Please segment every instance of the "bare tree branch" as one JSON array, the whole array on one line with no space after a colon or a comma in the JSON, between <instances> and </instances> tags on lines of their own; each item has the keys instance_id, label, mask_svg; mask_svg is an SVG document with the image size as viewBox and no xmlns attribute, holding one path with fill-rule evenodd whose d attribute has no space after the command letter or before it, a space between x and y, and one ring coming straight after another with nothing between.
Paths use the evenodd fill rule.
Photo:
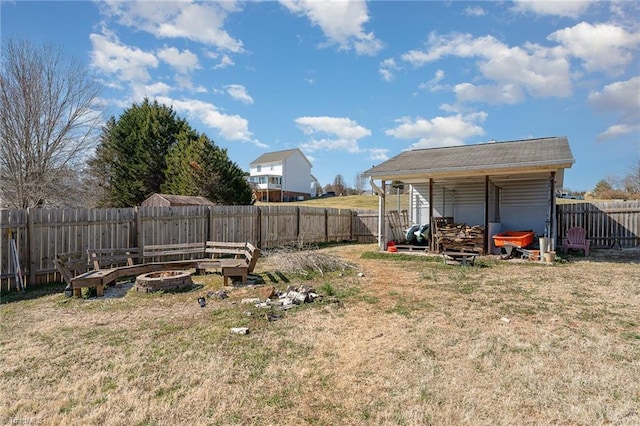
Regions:
<instances>
[{"instance_id":1,"label":"bare tree branch","mask_svg":"<svg viewBox=\"0 0 640 426\"><path fill-rule=\"evenodd\" d=\"M31 207L46 199L50 204L62 204L78 195L68 193L78 189L77 185L68 184L79 176L70 177L80 172L87 151L93 149L101 120L101 115L97 108L97 100L101 87L97 81L92 79L85 66L64 56L60 50L50 45L37 46L27 41L9 40L3 47L0 74L0 181L0 203L16 208Z\"/></svg>"}]
</instances>

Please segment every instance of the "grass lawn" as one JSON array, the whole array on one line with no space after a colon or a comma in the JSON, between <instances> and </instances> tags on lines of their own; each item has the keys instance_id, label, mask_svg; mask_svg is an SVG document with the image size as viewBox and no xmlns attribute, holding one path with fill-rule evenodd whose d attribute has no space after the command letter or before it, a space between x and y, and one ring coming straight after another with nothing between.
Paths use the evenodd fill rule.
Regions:
<instances>
[{"instance_id":1,"label":"grass lawn","mask_svg":"<svg viewBox=\"0 0 640 426\"><path fill-rule=\"evenodd\" d=\"M289 286L312 285L325 299L287 310L278 321L267 321L265 309L241 303L242 299L259 296L263 287L230 287L228 299L209 298L205 309L198 306L197 297L222 289L222 278L216 274L194 277L194 289L186 292L144 294L122 288L108 288L103 299L73 299L53 291L28 292L24 295L4 295L0 311L0 420L2 424L103 425L301 425L403 425L640 424L640 265L638 256L613 258L595 249L591 258L569 257L552 266L482 258L472 267L444 265L439 257L378 253L375 245L346 245L323 248L318 253L354 265L356 269L299 275L286 269L287 255L268 255L259 261L255 271L280 290ZM231 327L249 327L248 335L231 334Z\"/></svg>"},{"instance_id":2,"label":"grass lawn","mask_svg":"<svg viewBox=\"0 0 640 426\"><path fill-rule=\"evenodd\" d=\"M344 209L365 210L378 210L379 197L367 195L350 195L348 196L340 196L321 198L314 198L309 200L303 201L280 203L275 203L257 202L256 205L262 206L278 204L279 205L315 207ZM389 194L386 199L386 210L398 210L398 197L394 194ZM409 195L408 194L400 194L399 198L400 204L400 210L408 208L409 202Z\"/></svg>"}]
</instances>

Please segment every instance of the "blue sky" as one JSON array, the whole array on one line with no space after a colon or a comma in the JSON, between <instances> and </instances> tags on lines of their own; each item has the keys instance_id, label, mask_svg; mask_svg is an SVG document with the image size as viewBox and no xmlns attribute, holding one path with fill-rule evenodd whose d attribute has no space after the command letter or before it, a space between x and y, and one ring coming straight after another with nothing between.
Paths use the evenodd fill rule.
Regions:
<instances>
[{"instance_id":1,"label":"blue sky","mask_svg":"<svg viewBox=\"0 0 640 426\"><path fill-rule=\"evenodd\" d=\"M348 184L354 184L357 174L407 149L478 143L552 136L567 136L576 162L565 174L565 188L590 191L602 177L624 177L640 159L640 1L573 1L514 1L476 2L446 1L328 1L202 2L137 1L69 2L1 1L1 36L57 43L65 52L86 63L104 85L101 100L108 116L119 116L126 107L147 97L171 106L195 128L211 137L241 168L248 170L249 164L263 153L299 147L313 164L312 172L324 186L340 174Z\"/></svg>"}]
</instances>

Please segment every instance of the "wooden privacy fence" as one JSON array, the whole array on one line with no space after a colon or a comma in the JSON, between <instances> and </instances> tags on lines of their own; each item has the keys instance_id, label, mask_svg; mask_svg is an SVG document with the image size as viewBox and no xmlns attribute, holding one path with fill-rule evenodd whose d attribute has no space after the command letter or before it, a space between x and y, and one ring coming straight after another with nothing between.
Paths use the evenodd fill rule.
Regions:
<instances>
[{"instance_id":1,"label":"wooden privacy fence","mask_svg":"<svg viewBox=\"0 0 640 426\"><path fill-rule=\"evenodd\" d=\"M584 228L587 232L587 237L590 241L590 248L630 248L640 245L640 200L632 200L629 201L586 202L571 204L557 204L558 235L559 240L557 245L561 245L562 240L566 235L567 230L572 227L577 226Z\"/></svg>"},{"instance_id":2,"label":"wooden privacy fence","mask_svg":"<svg viewBox=\"0 0 640 426\"><path fill-rule=\"evenodd\" d=\"M0 290L16 288L16 271L21 270L28 286L61 280L52 262L57 253L78 252L85 253L87 249L108 249L137 247L142 251L144 246L190 243L203 243L207 241L238 242L249 241L264 249L292 243L313 243L348 240L362 242L377 242L378 211L357 211L344 209L279 206L198 206L174 207L142 207L115 209L56 208L15 210L0 210ZM15 244L20 269L16 269L12 248L12 240Z\"/></svg>"}]
</instances>

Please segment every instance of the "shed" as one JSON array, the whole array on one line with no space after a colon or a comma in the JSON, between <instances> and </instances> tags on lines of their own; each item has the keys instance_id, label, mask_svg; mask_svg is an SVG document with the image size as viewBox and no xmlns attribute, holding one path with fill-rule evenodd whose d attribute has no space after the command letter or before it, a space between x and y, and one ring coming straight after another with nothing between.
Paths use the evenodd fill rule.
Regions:
<instances>
[{"instance_id":1,"label":"shed","mask_svg":"<svg viewBox=\"0 0 640 426\"><path fill-rule=\"evenodd\" d=\"M380 248L384 249L390 238L385 233L385 199L386 187L389 182L400 181L410 186L409 218L412 223L418 224L425 223L432 224L435 217L452 217L454 222L481 226L484 230L483 243L484 253L491 251L491 236L498 232L512 230L533 230L539 236L548 235L553 250L557 234L555 213L555 198L556 188L563 188L564 170L575 162L566 136L541 138L424 149L408 150L364 172L371 179L372 187L378 187L375 181L379 181L379 227L378 232Z\"/></svg>"},{"instance_id":2,"label":"shed","mask_svg":"<svg viewBox=\"0 0 640 426\"><path fill-rule=\"evenodd\" d=\"M198 196L193 196L179 195L155 193L143 201L141 204L142 207L163 206L161 207L182 206L216 205L215 203L204 197Z\"/></svg>"}]
</instances>

